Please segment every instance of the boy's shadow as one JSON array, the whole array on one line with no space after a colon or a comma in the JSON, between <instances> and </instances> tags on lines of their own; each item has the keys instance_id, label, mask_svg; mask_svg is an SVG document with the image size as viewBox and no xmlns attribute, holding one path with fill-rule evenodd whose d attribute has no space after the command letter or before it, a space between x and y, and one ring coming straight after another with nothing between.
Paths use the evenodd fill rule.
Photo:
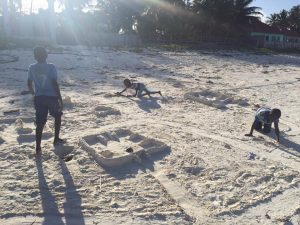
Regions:
<instances>
[{"instance_id":1,"label":"boy's shadow","mask_svg":"<svg viewBox=\"0 0 300 225\"><path fill-rule=\"evenodd\" d=\"M286 138L288 136L281 132L280 139L280 145L284 147L286 148L284 148L280 147L279 149L288 153L294 156L299 157L300 157L300 155L296 153L300 153L300 144L297 143L290 140ZM274 128L272 128L270 133L268 134L264 134L274 139L278 138L276 137ZM293 151L289 150L291 149L295 150Z\"/></svg>"},{"instance_id":2,"label":"boy's shadow","mask_svg":"<svg viewBox=\"0 0 300 225\"><path fill-rule=\"evenodd\" d=\"M156 109L157 109L161 108L160 104L156 101L160 99L157 97L152 97L148 98L144 97L142 97L135 100L134 100L137 104L139 107L139 108L148 113L151 113L151 110Z\"/></svg>"},{"instance_id":3,"label":"boy's shadow","mask_svg":"<svg viewBox=\"0 0 300 225\"><path fill-rule=\"evenodd\" d=\"M66 188L65 197L65 201L63 205L66 223L66 225L72 225L74 224L79 225L83 225L85 224L81 205L81 197L77 191L71 174L70 173L64 161L60 159L60 165L65 183Z\"/></svg>"},{"instance_id":4,"label":"boy's shadow","mask_svg":"<svg viewBox=\"0 0 300 225\"><path fill-rule=\"evenodd\" d=\"M58 206L55 200L55 198L52 194L47 184L44 174L43 170L42 159L37 157L36 162L37 169L38 175L38 179L40 192L43 211L42 216L44 216L44 218L43 225L51 225L55 224L60 225L64 225L64 223L62 219L62 215L59 211Z\"/></svg>"},{"instance_id":5,"label":"boy's shadow","mask_svg":"<svg viewBox=\"0 0 300 225\"><path fill-rule=\"evenodd\" d=\"M60 165L65 183L66 188L65 197L64 209L65 223L63 221L63 215L59 211L58 206L55 200L55 198L52 194L48 186L44 175L42 162L41 158L37 158L36 163L38 172L39 184L40 191L42 204L44 220L43 225L51 225L55 224L60 225L70 225L74 224L79 225L85 225L84 220L81 208L81 198L77 191L75 186L71 175L64 161L60 160Z\"/></svg>"}]
</instances>

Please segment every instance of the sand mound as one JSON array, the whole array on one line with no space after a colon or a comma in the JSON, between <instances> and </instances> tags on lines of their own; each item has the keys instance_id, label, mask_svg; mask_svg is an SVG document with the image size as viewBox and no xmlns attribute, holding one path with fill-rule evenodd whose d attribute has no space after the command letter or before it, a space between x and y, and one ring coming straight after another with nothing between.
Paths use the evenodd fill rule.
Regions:
<instances>
[{"instance_id":1,"label":"sand mound","mask_svg":"<svg viewBox=\"0 0 300 225\"><path fill-rule=\"evenodd\" d=\"M216 92L209 90L203 90L205 91L197 92L189 92L184 95L184 98L210 106L215 107L219 109L227 109L227 105L231 104L235 104L241 106L248 106L248 100L244 99L238 99L233 96L234 95L228 94L224 94L217 92Z\"/></svg>"}]
</instances>

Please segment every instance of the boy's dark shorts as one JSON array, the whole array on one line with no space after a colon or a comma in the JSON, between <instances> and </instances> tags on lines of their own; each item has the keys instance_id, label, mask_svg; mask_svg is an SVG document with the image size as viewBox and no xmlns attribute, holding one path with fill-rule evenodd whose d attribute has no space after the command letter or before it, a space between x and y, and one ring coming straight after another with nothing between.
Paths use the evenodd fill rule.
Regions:
<instances>
[{"instance_id":1,"label":"boy's dark shorts","mask_svg":"<svg viewBox=\"0 0 300 225\"><path fill-rule=\"evenodd\" d=\"M55 118L59 117L64 113L62 113L58 98L59 97L49 96L37 96L34 98L34 102L36 111L36 124L45 124L47 120L48 113Z\"/></svg>"},{"instance_id":2,"label":"boy's dark shorts","mask_svg":"<svg viewBox=\"0 0 300 225\"><path fill-rule=\"evenodd\" d=\"M258 118L255 118L254 125L254 129L258 131L262 131L264 133L270 133L271 129L271 124L268 124L260 122Z\"/></svg>"}]
</instances>

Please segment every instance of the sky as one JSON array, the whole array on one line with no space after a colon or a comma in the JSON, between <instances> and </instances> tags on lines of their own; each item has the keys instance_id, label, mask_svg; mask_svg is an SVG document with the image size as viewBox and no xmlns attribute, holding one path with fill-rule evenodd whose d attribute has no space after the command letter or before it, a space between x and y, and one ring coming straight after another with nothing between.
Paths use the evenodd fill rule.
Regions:
<instances>
[{"instance_id":1,"label":"sky","mask_svg":"<svg viewBox=\"0 0 300 225\"><path fill-rule=\"evenodd\" d=\"M284 9L288 10L292 8L293 6L300 5L300 0L253 0L252 6L254 6L261 7L262 9L263 15L264 13L263 21L265 21L267 17L268 17L273 13L277 13Z\"/></svg>"}]
</instances>

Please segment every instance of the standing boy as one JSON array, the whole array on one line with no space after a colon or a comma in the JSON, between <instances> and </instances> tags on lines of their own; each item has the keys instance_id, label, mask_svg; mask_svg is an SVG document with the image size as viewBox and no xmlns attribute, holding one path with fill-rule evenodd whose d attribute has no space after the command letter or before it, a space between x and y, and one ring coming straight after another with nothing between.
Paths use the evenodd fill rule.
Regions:
<instances>
[{"instance_id":1,"label":"standing boy","mask_svg":"<svg viewBox=\"0 0 300 225\"><path fill-rule=\"evenodd\" d=\"M45 124L46 124L48 113L55 118L55 131L54 144L62 143L64 141L59 138L59 134L61 125L61 121L62 111L63 106L62 99L59 87L57 81L57 72L55 66L52 64L47 63L46 59L48 55L46 49L43 47L35 47L34 50L34 57L37 63L30 65L28 73L28 86L29 90L34 96L34 102L36 113L36 155L41 155L41 142L43 129ZM34 85L34 90L33 87L33 83Z\"/></svg>"}]
</instances>

